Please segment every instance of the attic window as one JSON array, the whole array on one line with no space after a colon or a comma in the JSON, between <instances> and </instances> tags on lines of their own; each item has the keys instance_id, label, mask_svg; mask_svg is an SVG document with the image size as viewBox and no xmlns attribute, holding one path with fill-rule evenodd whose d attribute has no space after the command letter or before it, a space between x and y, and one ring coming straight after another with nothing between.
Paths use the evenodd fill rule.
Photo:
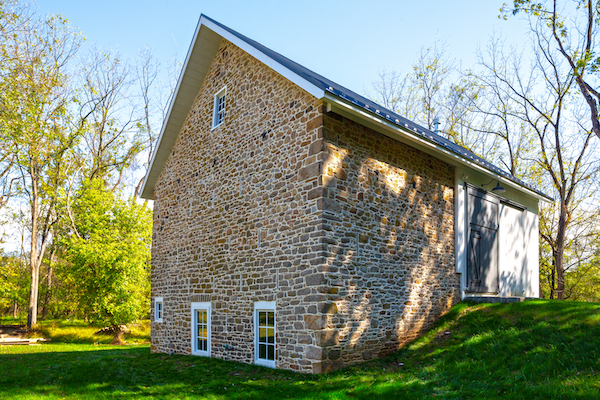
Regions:
<instances>
[{"instance_id":1,"label":"attic window","mask_svg":"<svg viewBox=\"0 0 600 400\"><path fill-rule=\"evenodd\" d=\"M220 125L224 120L225 113L226 91L226 86L220 90L220 91L216 93L214 97L213 114L213 122L212 127L213 129Z\"/></svg>"}]
</instances>

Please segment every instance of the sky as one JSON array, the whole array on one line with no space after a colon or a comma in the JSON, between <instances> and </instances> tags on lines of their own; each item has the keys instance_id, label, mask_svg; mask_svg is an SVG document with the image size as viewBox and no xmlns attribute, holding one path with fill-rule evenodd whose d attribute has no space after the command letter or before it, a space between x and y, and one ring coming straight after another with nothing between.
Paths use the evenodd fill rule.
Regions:
<instances>
[{"instance_id":1,"label":"sky","mask_svg":"<svg viewBox=\"0 0 600 400\"><path fill-rule=\"evenodd\" d=\"M341 85L362 94L366 93L380 70L387 69L408 72L422 47L431 46L436 40L447 41L449 55L460 65L467 67L474 65L477 46L486 46L491 35L501 34L509 44L526 42L527 24L519 18L511 18L507 21L497 18L503 1L485 0L356 1L352 0L312 2L289 0L282 1L262 0L249 1L231 0L144 0L109 0L97 1L75 0L38 0L37 7L40 14L62 14L86 36L86 46L95 45L103 49L118 50L122 56L134 57L143 48L149 46L164 66L175 57L182 61L186 55L200 15L204 14L249 37Z\"/></svg>"},{"instance_id":2,"label":"sky","mask_svg":"<svg viewBox=\"0 0 600 400\"><path fill-rule=\"evenodd\" d=\"M204 14L221 23L355 92L365 95L382 69L408 72L422 47L432 46L436 40L447 43L447 52L457 65L467 68L476 63L475 51L478 46L485 46L492 35L502 35L508 44L526 42L528 28L526 22L515 17L505 21L498 18L502 0L396 0L344 1L326 0L319 2L288 0L214 0L210 1L202 0L37 0L36 5L39 15L61 14L86 37L83 53L93 47L119 52L121 57L133 59L146 47L150 47L163 66L171 64L173 59L184 61L200 16ZM4 244L4 248L17 248L16 238ZM167 69L163 68L163 79L167 80Z\"/></svg>"}]
</instances>

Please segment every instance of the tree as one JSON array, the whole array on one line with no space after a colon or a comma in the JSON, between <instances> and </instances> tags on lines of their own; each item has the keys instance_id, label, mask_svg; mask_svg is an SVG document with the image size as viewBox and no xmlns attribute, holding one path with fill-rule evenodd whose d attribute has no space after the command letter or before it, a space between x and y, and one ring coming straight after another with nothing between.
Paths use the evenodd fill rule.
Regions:
<instances>
[{"instance_id":1,"label":"tree","mask_svg":"<svg viewBox=\"0 0 600 400\"><path fill-rule=\"evenodd\" d=\"M590 188L596 188L599 175L600 160L597 156L598 144L592 142L593 132L584 126L585 115L577 98L574 94L576 78L564 66L560 54L552 49L551 43L553 39L539 26L532 26L532 56L530 68L525 66L520 53L511 50L511 57L503 53L501 47L492 47L492 56L480 61L481 71L472 74L486 91L494 93L493 107L489 107L501 127L511 120L514 128L501 131L497 134L505 140L501 151L513 160L518 156L520 168L514 169L513 173L539 177L538 185L556 196L557 203L540 212L540 234L550 252L550 259L546 264L547 271L552 271L551 297L561 299L566 298L565 273L568 269L564 258L574 238L575 214L584 210L590 195ZM510 141L516 135L509 132L516 128L525 136L516 141Z\"/></svg>"},{"instance_id":2,"label":"tree","mask_svg":"<svg viewBox=\"0 0 600 400\"><path fill-rule=\"evenodd\" d=\"M432 46L422 48L412 67L411 72L404 75L396 71L381 71L377 80L372 83L374 95L370 97L383 106L440 134L480 156L493 162L499 138L488 135L491 128L473 121L474 112L481 100L481 87L465 76L461 77L446 52L445 45L437 42ZM436 119L441 127L435 125Z\"/></svg>"},{"instance_id":3,"label":"tree","mask_svg":"<svg viewBox=\"0 0 600 400\"><path fill-rule=\"evenodd\" d=\"M597 44L596 37L600 20L600 0L573 0L570 4L557 1L514 0L512 9L505 3L501 10L505 18L510 14L524 13L532 19L532 24L538 29L543 28L548 31L553 43L557 46L559 53L563 56L583 98L588 105L591 124L591 130L600 139L600 122L599 118L600 92L597 88L597 80L600 69L600 57L597 53Z\"/></svg>"},{"instance_id":4,"label":"tree","mask_svg":"<svg viewBox=\"0 0 600 400\"><path fill-rule=\"evenodd\" d=\"M136 100L133 92L136 81L129 63L118 55L110 52L94 49L83 66L82 85L80 89L80 116L73 125L81 124L84 148L80 149L85 167L82 172L84 176L92 180L97 178L112 182L114 190L122 183L123 175L138 153L143 150L143 143L138 132L140 118L138 114Z\"/></svg>"},{"instance_id":5,"label":"tree","mask_svg":"<svg viewBox=\"0 0 600 400\"><path fill-rule=\"evenodd\" d=\"M527 69L523 53L515 48L509 49L510 57L504 52L504 42L493 36L485 51L477 50L478 64L483 67L476 72L468 71L463 74L461 86L455 85L457 91L464 91L468 93L459 100L463 105L465 116L461 120L461 127L465 128L469 139L459 141L455 134L451 135L455 142L469 148L475 147L475 151L491 162L503 166L512 176L523 177L526 173L531 177L530 165L536 155L532 132L523 118L521 101L516 99L510 88L520 87L521 92L533 95L533 79L522 75ZM524 79L528 81L525 85Z\"/></svg>"},{"instance_id":6,"label":"tree","mask_svg":"<svg viewBox=\"0 0 600 400\"><path fill-rule=\"evenodd\" d=\"M107 187L104 181L96 179L83 182L73 203L73 231L71 236L65 239L65 258L70 263L69 272L69 281L75 287L77 301L81 309L90 320L109 325L114 335L114 343L122 343L122 325L136 320L147 313L149 306L149 268L151 237L151 212L145 205L136 203L134 199L123 201Z\"/></svg>"},{"instance_id":7,"label":"tree","mask_svg":"<svg viewBox=\"0 0 600 400\"><path fill-rule=\"evenodd\" d=\"M405 75L396 71L383 71L379 73L379 79L373 82L373 89L375 93L373 100L378 102L383 106L406 117L422 124L430 130L434 130L434 119L441 116L444 111L449 84L447 82L454 68L446 53L445 44L436 43L432 46L422 48L418 58L413 64L411 72Z\"/></svg>"},{"instance_id":8,"label":"tree","mask_svg":"<svg viewBox=\"0 0 600 400\"><path fill-rule=\"evenodd\" d=\"M57 219L55 210L59 188L65 179L78 133L68 129L65 119L70 100L67 73L67 67L78 49L81 39L70 27L64 18L49 17L41 20L29 18L22 27L3 43L2 52L4 61L0 88L3 94L0 100L0 129L4 141L8 144L13 157L14 171L20 183L21 192L29 205L31 221L30 231L31 235L30 250L31 286L28 319L27 324L30 329L37 321L39 281L39 271L46 249L52 238L52 228Z\"/></svg>"},{"instance_id":9,"label":"tree","mask_svg":"<svg viewBox=\"0 0 600 400\"><path fill-rule=\"evenodd\" d=\"M156 137L158 120L152 114L158 110L164 112L164 88L158 78L159 67L149 50L142 53L139 67L134 68L132 63L113 52L94 49L86 59L76 60L82 38L62 17L37 17L26 0L0 0L0 150L0 208L18 203L18 208L29 205L23 214L30 220L26 229L30 234L29 251L23 252L29 259L30 280L28 324L30 328L36 324L40 297L42 317L48 314L53 296L58 296L72 304L72 294L69 287L65 285L64 244L75 231L75 216L70 207L73 195L87 179L100 179L116 193L127 184L140 185L138 167L148 163ZM70 306L59 308L68 314ZM148 155L148 161L137 159Z\"/></svg>"},{"instance_id":10,"label":"tree","mask_svg":"<svg viewBox=\"0 0 600 400\"><path fill-rule=\"evenodd\" d=\"M157 88L160 66L150 49L146 48L140 52L138 65L136 71L142 105L142 116L138 124L140 135L145 137L142 141L147 157L142 164L145 171L150 165L155 143L158 136L158 128L167 115L168 99L162 98L166 91L165 88ZM142 176L137 183L135 190L135 195L138 196L144 181L144 176ZM171 83L169 90L169 98L173 91L176 81Z\"/></svg>"}]
</instances>

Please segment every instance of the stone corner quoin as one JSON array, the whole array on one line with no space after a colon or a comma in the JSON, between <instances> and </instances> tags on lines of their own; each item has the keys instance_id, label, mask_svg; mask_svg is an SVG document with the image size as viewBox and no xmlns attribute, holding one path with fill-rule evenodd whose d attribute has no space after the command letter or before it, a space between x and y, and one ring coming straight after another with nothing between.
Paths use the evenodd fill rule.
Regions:
<instances>
[{"instance_id":1,"label":"stone corner quoin","mask_svg":"<svg viewBox=\"0 0 600 400\"><path fill-rule=\"evenodd\" d=\"M309 373L326 372L386 354L416 337L460 299L459 277L454 271L454 167L339 115L326 112L322 102L224 39L155 186L154 225L152 255L152 297L163 297L163 322L152 322L152 352L192 353L192 303L210 304L210 356L254 364L256 327L253 308L257 302L275 302L276 340L275 367ZM212 130L214 95L226 86L225 122Z\"/></svg>"}]
</instances>

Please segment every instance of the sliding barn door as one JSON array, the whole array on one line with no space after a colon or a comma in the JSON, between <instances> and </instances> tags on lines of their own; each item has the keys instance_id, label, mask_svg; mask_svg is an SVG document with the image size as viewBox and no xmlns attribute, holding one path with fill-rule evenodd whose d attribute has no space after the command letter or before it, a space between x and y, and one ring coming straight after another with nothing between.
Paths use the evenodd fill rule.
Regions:
<instances>
[{"instance_id":1,"label":"sliding barn door","mask_svg":"<svg viewBox=\"0 0 600 400\"><path fill-rule=\"evenodd\" d=\"M498 233L499 203L498 198L489 194L485 191L476 188L468 187L468 214L469 229L467 275L467 291L479 293L498 293Z\"/></svg>"}]
</instances>

